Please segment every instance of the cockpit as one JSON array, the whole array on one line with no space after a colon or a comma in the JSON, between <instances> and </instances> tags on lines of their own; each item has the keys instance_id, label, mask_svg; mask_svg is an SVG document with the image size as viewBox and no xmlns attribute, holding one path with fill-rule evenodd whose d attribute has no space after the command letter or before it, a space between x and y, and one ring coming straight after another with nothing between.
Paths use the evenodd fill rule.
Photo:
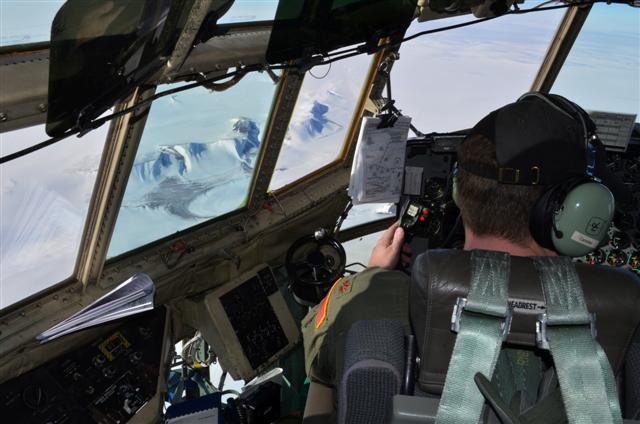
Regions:
<instances>
[{"instance_id":1,"label":"cockpit","mask_svg":"<svg viewBox=\"0 0 640 424\"><path fill-rule=\"evenodd\" d=\"M313 308L315 325L324 322L329 299L352 292L349 277L367 269L371 252L385 229L398 221L413 258L426 251L452 250L446 262L463 269L465 232L453 192L458 148L481 117L527 92L556 93L581 105L595 124L604 150L603 166L616 178L615 209L603 240L572 259L578 265L618 269L640 282L640 12L637 1L620 1L378 0L374 1L250 0L58 0L43 2L1 0L0 5L0 412L11 423L303 423L305 412L314 409L305 362L304 317ZM621 392L622 417L640 420L640 361L617 360L617 384L637 387ZM542 305L524 296L508 299L511 308L530 315ZM617 298L589 282L584 295ZM624 330L603 317L600 332ZM545 422L505 417L497 413L498 422ZM400 263L397 270L413 278L411 263ZM429 422L402 416L393 423ZM626 352L638 337L615 348ZM427 357L421 346L406 354ZM640 311L640 299L627 302Z\"/></svg>"}]
</instances>

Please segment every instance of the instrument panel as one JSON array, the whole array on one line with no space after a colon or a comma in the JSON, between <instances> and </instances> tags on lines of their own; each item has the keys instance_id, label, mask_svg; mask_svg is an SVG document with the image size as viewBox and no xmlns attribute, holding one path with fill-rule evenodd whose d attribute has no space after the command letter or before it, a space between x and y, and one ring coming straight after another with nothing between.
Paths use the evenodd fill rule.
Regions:
<instances>
[{"instance_id":1,"label":"instrument panel","mask_svg":"<svg viewBox=\"0 0 640 424\"><path fill-rule=\"evenodd\" d=\"M27 424L74 424L78 423L113 424L126 422L156 394L161 364L162 346L165 328L166 309L160 308L130 318L112 331L88 344L80 347L12 380L7 381L0 386L0 412L3 422Z\"/></svg>"},{"instance_id":2,"label":"instrument panel","mask_svg":"<svg viewBox=\"0 0 640 424\"><path fill-rule=\"evenodd\" d=\"M613 224L609 231L609 242L584 257L578 259L578 261L588 263L628 269L640 276L640 145L630 145L626 153L610 153L607 158L607 167L617 175L631 193L631 198L627 203L617 204Z\"/></svg>"},{"instance_id":3,"label":"instrument panel","mask_svg":"<svg viewBox=\"0 0 640 424\"><path fill-rule=\"evenodd\" d=\"M198 319L203 336L208 343L215 348L215 352L223 368L235 379L250 380L294 346L299 341L300 335L298 325L292 315L280 290L272 270L266 265L259 265L208 294L198 306Z\"/></svg>"}]
</instances>

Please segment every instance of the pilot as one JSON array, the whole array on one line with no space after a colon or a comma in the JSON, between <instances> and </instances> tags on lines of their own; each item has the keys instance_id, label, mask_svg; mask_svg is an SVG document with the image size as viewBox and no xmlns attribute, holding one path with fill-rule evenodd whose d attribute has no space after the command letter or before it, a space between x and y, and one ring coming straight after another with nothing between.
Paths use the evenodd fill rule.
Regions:
<instances>
[{"instance_id":1,"label":"pilot","mask_svg":"<svg viewBox=\"0 0 640 424\"><path fill-rule=\"evenodd\" d=\"M500 108L481 120L470 132L458 150L458 159L453 196L460 210L465 234L464 251L477 249L506 252L513 256L554 256L558 254L551 240L541 243L533 237L530 228L530 214L548 186L562 183L578 176L584 177L587 159L585 137L585 132L579 121L549 101L548 97L530 92L518 101ZM403 273L395 270L398 261L407 262L409 250L403 249L404 232L397 222L384 232L371 253L368 269L353 276L337 281L322 302L311 310L302 322L307 371L311 382L305 417L324 416L324 423L334 407L333 392L340 381L346 335L352 323L359 320L378 319L392 319L402 322L408 334L411 330L409 311L409 293L410 279ZM606 183L611 178L602 163L593 173ZM505 172L497 175L497 168L531 170L523 173ZM561 144L548 142L560 138L567 141ZM413 272L420 263L419 257L415 262Z\"/></svg>"}]
</instances>

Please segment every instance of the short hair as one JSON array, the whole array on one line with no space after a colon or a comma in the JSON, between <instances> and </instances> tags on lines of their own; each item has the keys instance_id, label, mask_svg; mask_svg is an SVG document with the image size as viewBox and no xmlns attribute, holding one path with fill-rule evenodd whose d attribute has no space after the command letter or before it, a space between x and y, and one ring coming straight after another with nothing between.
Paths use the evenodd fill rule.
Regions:
<instances>
[{"instance_id":1,"label":"short hair","mask_svg":"<svg viewBox=\"0 0 640 424\"><path fill-rule=\"evenodd\" d=\"M459 168L456 180L457 201L463 221L474 234L481 236L495 236L509 240L515 243L529 242L532 238L529 228L529 214L544 189L542 186L529 186L505 184L500 184L494 180L474 175ZM458 149L458 163L473 163L486 166L497 167L496 150L494 143L481 135L470 135Z\"/></svg>"}]
</instances>

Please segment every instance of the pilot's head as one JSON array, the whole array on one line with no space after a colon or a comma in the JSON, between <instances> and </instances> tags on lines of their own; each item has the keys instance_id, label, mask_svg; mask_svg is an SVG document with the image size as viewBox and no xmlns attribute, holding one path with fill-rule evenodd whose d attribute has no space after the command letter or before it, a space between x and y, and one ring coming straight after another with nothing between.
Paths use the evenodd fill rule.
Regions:
<instances>
[{"instance_id":1,"label":"pilot's head","mask_svg":"<svg viewBox=\"0 0 640 424\"><path fill-rule=\"evenodd\" d=\"M455 183L455 200L459 207L466 229L476 236L493 236L524 246L534 243L545 249L570 256L581 256L595 249L605 239L614 212L614 201L611 192L599 180L611 177L606 170L604 150L595 133L595 126L585 111L563 97L536 93L527 93L518 100L490 113L475 126L458 150L458 171Z\"/></svg>"}]
</instances>

